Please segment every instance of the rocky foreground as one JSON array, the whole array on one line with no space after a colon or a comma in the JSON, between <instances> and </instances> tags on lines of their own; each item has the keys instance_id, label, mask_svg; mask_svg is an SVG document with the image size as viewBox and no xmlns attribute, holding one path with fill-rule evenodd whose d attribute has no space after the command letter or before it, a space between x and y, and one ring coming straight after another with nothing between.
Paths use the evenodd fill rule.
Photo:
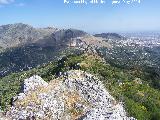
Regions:
<instances>
[{"instance_id":1,"label":"rocky foreground","mask_svg":"<svg viewBox=\"0 0 160 120\"><path fill-rule=\"evenodd\" d=\"M22 120L24 119L31 120L35 119L48 120L136 120L131 117L127 117L127 116L122 104L117 102L106 90L102 83L97 78L92 75L82 71L76 70L71 71L67 72L62 75L58 78L54 80L50 81L50 83L45 82L42 78L36 75L28 79L24 80L24 83L22 87L22 92L18 96L13 99L13 105L9 111L8 111L6 116L10 119Z\"/></svg>"}]
</instances>

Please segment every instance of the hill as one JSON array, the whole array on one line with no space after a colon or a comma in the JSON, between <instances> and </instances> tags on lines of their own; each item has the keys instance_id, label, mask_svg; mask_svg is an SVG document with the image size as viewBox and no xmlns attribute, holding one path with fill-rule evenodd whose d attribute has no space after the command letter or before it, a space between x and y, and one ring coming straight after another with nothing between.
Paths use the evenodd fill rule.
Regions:
<instances>
[{"instance_id":1,"label":"hill","mask_svg":"<svg viewBox=\"0 0 160 120\"><path fill-rule=\"evenodd\" d=\"M32 100L35 106L36 107L43 107L44 104L40 102L43 98L39 98L38 94L46 92L46 100L50 99L49 95L53 101L55 96L49 92L55 93L55 89L51 87L55 81L56 82L68 91L72 90L78 92L80 100L72 99L86 108L84 111L74 106L70 107L74 109L66 109L63 107L66 111L60 112L60 118L65 117L64 113L69 113L69 119L73 118L90 119L91 116L96 118L98 116L110 118L123 118L123 116L127 119L131 116L139 120L159 120L160 116L160 93L159 88L160 84L159 55L159 47L157 46L150 47L146 46L142 46L129 39L114 33L96 35L97 37L80 30L70 29L40 28L34 28L31 26L23 24L14 24L8 25L1 26L1 35L0 42L2 46L0 50L0 105L4 115L0 115L13 118L24 117L25 119L26 111L30 105ZM80 101L85 95L80 93L79 89L83 91L84 87L87 95L92 97L91 98L96 98L99 107L102 103L110 105L109 109L105 108L104 109L107 113L100 109L104 107L102 105L99 109L98 106L91 101L88 101L93 108L100 110L96 114L94 110L92 112L92 107L82 104ZM34 77L41 81L46 86L34 91L34 90L29 91L31 94L25 93L25 89L31 89L25 86L27 80L30 85L32 84L29 81L35 81ZM109 99L99 99L104 95L97 93L98 99L96 97L90 84L95 84L98 86L96 80L100 81L104 89L101 89ZM75 76L74 80L82 85L80 89L76 84L69 86L73 82L71 76L69 78L66 74ZM39 114L37 108L35 112L31 110L34 115L44 115L48 116L48 114ZM93 78L88 77L87 79L83 76L79 76L78 73L85 73L86 76L93 76ZM62 89L58 89L57 93L61 93L56 97L61 98L60 94L63 94ZM57 102L61 101L61 104L66 103L59 98ZM24 101L19 99L18 97L24 97ZM88 115L88 110L90 114L89 118L83 115ZM85 88L84 86L83 82L88 84ZM90 97L88 97L84 100L91 100ZM106 100L113 101L108 104ZM51 110L49 114L55 115ZM57 107L52 110L59 110ZM24 38L19 41L19 37ZM67 85L63 83L67 80ZM36 100L38 95L38 105ZM66 97L66 101L71 100ZM41 109L41 112L47 111ZM33 39L29 39L31 35ZM4 41L8 41L7 45ZM35 87L33 82L33 89ZM116 105L121 106L117 108ZM92 91L90 94L89 89ZM78 80L82 78L82 81ZM25 113L21 113L23 110ZM20 116L22 114L25 116ZM58 107L59 103L57 103Z\"/></svg>"},{"instance_id":2,"label":"hill","mask_svg":"<svg viewBox=\"0 0 160 120\"><path fill-rule=\"evenodd\" d=\"M102 39L92 36L80 30L70 29L61 29L63 30L52 28L34 28L28 25L20 23L19 23L17 24L4 25L0 27L0 44L1 48L0 57L0 77L2 77L9 74L9 73L22 71L27 70L28 70L35 67L49 62L57 58L58 57L58 53L65 50L66 49L73 49L77 48L78 49L85 50L92 47L92 51L95 51L95 48L98 47L104 46L108 46L110 45L102 41Z\"/></svg>"},{"instance_id":3,"label":"hill","mask_svg":"<svg viewBox=\"0 0 160 120\"><path fill-rule=\"evenodd\" d=\"M12 74L1 79L0 78L1 86L1 98L1 102L2 108L5 108L10 105L11 98L21 92L22 92L21 84L23 84L24 79L26 79L34 75L38 75L40 76L46 81L54 82L58 80L60 82L66 79L67 81L67 77L65 77L65 73L71 70L76 70L78 69L86 72L95 76L102 82L106 90L113 96L114 96L115 100L120 102L124 102L125 111L126 110L128 115L132 116L139 120L148 120L152 119L157 120L159 119L159 111L160 107L159 102L160 94L159 90L157 90L148 85L149 84L142 79L135 75L135 72L130 70L130 71L117 68L105 63L105 61L100 57L94 54L95 55L87 54L74 54L72 55L64 56L64 57L60 59L56 62L53 62L32 70L14 74ZM77 75L71 79L79 80ZM20 105L17 109L21 109ZM35 98L32 97L30 98L31 100ZM74 115L77 111L75 112L73 111ZM74 74L78 74L76 73L73 71ZM42 91L46 91L44 90L42 89ZM25 101L23 102L21 103L25 103ZM14 106L16 107L16 103ZM19 114L14 114L17 115Z\"/></svg>"}]
</instances>

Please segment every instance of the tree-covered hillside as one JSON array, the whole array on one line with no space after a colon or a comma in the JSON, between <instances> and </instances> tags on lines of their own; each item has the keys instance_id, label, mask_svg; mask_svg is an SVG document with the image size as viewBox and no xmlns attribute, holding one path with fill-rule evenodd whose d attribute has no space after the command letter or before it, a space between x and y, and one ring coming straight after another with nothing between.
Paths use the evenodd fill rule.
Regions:
<instances>
[{"instance_id":1,"label":"tree-covered hillside","mask_svg":"<svg viewBox=\"0 0 160 120\"><path fill-rule=\"evenodd\" d=\"M31 70L18 73L14 73L8 76L1 78L0 81L1 86L0 87L0 102L3 110L7 109L10 105L11 98L20 92L21 87L20 86L24 79L36 74L36 75L40 75L44 80L48 81L52 80L57 77L64 72L73 69L80 69L84 71L86 71L98 77L105 85L107 90L109 90L112 95L119 101L123 101L128 112L128 114L138 119L139 120L159 120L160 116L160 91L151 87L145 79L144 81L143 73L140 73L141 75L135 73L139 71L129 70L127 70L120 68L114 66L110 64L105 62L102 58L95 54L82 53L80 54L69 54L63 57L55 62L50 62L50 63Z\"/></svg>"}]
</instances>

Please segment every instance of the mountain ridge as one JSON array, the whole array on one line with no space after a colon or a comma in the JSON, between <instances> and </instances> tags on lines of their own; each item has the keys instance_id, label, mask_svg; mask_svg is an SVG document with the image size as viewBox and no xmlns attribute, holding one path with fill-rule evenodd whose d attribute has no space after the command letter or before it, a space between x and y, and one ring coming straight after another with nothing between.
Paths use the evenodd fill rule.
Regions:
<instances>
[{"instance_id":1,"label":"mountain ridge","mask_svg":"<svg viewBox=\"0 0 160 120\"><path fill-rule=\"evenodd\" d=\"M35 43L40 40L44 40L48 37L52 36L52 35L56 34L56 37L59 33L59 37L62 37L63 34L67 33L67 31L69 31L73 32L73 37L79 32L84 33L84 34L86 33L78 30L72 29L62 29L62 30L55 28L50 27L44 28L35 28L29 25L21 23L15 23L17 24L12 24L4 25L0 26L0 46L5 49L6 48L18 47L18 46L31 44L34 43ZM61 38L54 38L57 39L63 39ZM74 34L74 32L78 32L77 33ZM46 43L49 41L45 41ZM57 35L56 33L57 31ZM66 37L65 35L64 37Z\"/></svg>"},{"instance_id":2,"label":"mountain ridge","mask_svg":"<svg viewBox=\"0 0 160 120\"><path fill-rule=\"evenodd\" d=\"M46 62L46 63L51 61L54 60L58 52L60 52L66 49L79 49L84 51L86 50L92 52L96 52L95 48L96 49L103 46L105 47L109 47L110 45L106 42L102 41L102 39L98 38L95 37L83 31L74 29L64 29L50 28L52 27L46 28L34 28L31 26L25 24L20 23L16 24L12 24L1 26L0 39L0 46L6 46L3 48L4 47L0 48L3 49L0 53L0 62L4 64L0 64L1 68L0 69L0 77L4 76L12 72L17 72L30 69L42 64Z\"/></svg>"},{"instance_id":3,"label":"mountain ridge","mask_svg":"<svg viewBox=\"0 0 160 120\"><path fill-rule=\"evenodd\" d=\"M84 71L88 73L97 77L103 84L106 89L118 102L123 101L127 116L133 116L139 120L159 120L160 110L159 97L160 99L159 84L160 86L159 77L159 52L157 47L149 48L132 43L131 39L127 40L125 39L121 39L118 34L108 34L109 37L103 36L107 38L100 37L96 37L85 32L80 30L68 29L41 28L35 29L30 26L21 24L9 25L9 29L11 25L12 27L8 30L7 26L3 33L3 38L9 41L10 41L8 48L4 49L0 47L0 76L0 105L2 108L2 110L9 110L9 108L16 108L19 106L14 105L14 101L13 97L17 95L17 93L24 93L20 90L24 90L20 87L23 81L33 76L37 75L47 82L54 80L57 78L63 81L66 77L64 74L70 71L76 72L76 70ZM71 109L70 113L77 113L81 112L76 109ZM21 36L22 42L19 41L19 36ZM12 45L14 42L14 40L20 42L15 42L14 47ZM20 104L20 109L24 109L23 108ZM33 38L31 40L30 34ZM35 100L33 95L33 99L29 100ZM26 103L23 100L22 103ZM102 115L103 117L106 115Z\"/></svg>"}]
</instances>

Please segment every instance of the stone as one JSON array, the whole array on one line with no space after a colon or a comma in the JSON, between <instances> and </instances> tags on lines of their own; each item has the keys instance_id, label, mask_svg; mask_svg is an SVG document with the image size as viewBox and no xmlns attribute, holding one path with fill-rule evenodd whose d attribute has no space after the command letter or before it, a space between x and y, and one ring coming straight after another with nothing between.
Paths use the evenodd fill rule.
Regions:
<instances>
[{"instance_id":1,"label":"stone","mask_svg":"<svg viewBox=\"0 0 160 120\"><path fill-rule=\"evenodd\" d=\"M46 83L42 78L38 76L34 76L28 79L24 80L24 88L23 93L19 94L16 101L15 102L14 106L12 106L11 110L7 112L7 116L11 119L15 119L17 120L30 118L39 119L44 120L42 119L63 120L71 120L75 119L80 120L136 120L132 117L128 117L126 113L122 103L118 103L109 93L105 88L101 81L97 78L90 74L79 70L71 70L61 75L60 78L64 77L64 81L56 79L57 80L53 80L49 83ZM36 89L40 87L42 89ZM24 95L25 92L25 97Z\"/></svg>"},{"instance_id":2,"label":"stone","mask_svg":"<svg viewBox=\"0 0 160 120\"><path fill-rule=\"evenodd\" d=\"M24 82L22 86L22 89L23 93L26 93L33 90L36 90L37 87L45 87L49 84L43 80L40 76L36 75L33 76L29 78L24 80Z\"/></svg>"}]
</instances>

